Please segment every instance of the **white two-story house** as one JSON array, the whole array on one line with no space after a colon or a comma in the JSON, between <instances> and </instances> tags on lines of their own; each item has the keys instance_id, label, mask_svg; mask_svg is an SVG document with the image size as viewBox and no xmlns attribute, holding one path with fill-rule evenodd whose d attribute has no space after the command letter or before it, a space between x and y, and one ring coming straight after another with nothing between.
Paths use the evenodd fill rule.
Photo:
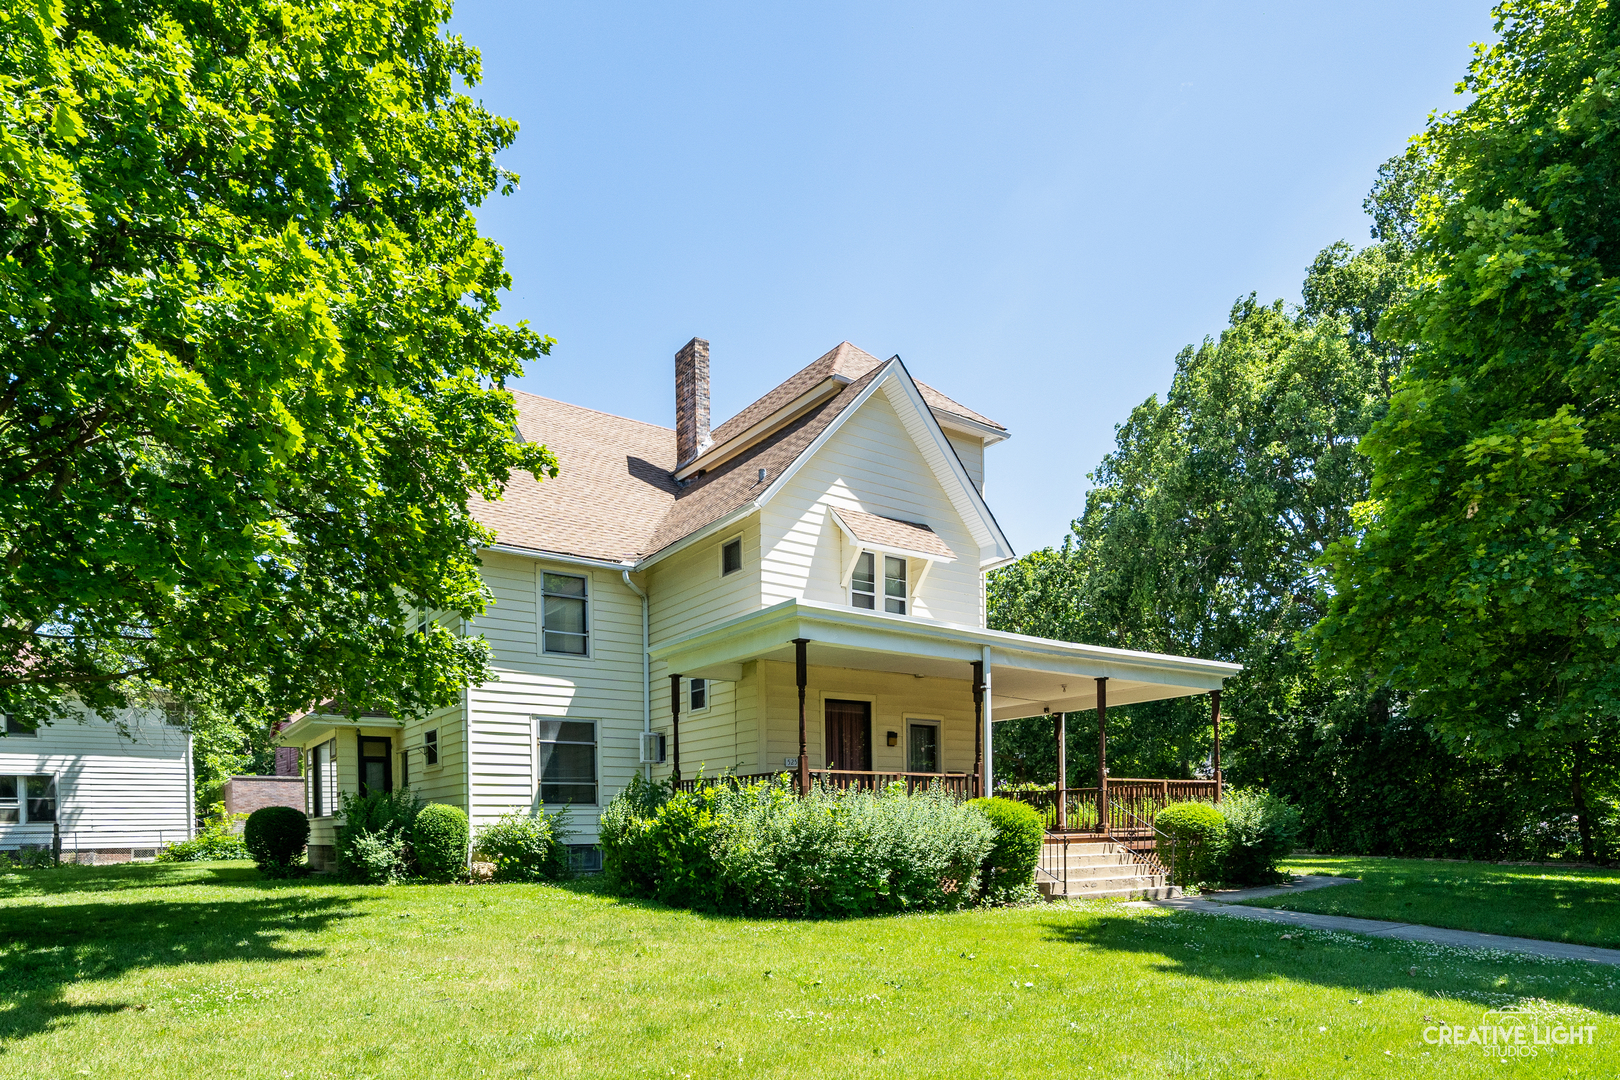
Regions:
<instances>
[{"instance_id":1,"label":"white two-story house","mask_svg":"<svg viewBox=\"0 0 1620 1080\"><path fill-rule=\"evenodd\" d=\"M1173 697L1217 690L1236 665L1059 642L986 630L984 574L1015 556L985 500L985 450L1009 437L1004 427L914 379L898 357L883 361L845 342L718 427L709 425L708 343L695 338L675 356L676 427L672 429L518 392L518 437L544 443L559 456L561 476L543 483L516 475L500 502L478 504L476 514L498 537L480 556L495 603L460 632L482 635L492 644L499 680L468 688L458 705L420 720L311 714L285 727L281 741L304 751L314 863L328 859L339 792L405 785L427 798L464 807L476 826L515 809L573 807L577 843L593 843L598 810L639 770L652 777L814 772L827 782L878 781L884 773L931 777L964 794L986 789L991 779L990 725L997 720Z\"/></svg>"}]
</instances>

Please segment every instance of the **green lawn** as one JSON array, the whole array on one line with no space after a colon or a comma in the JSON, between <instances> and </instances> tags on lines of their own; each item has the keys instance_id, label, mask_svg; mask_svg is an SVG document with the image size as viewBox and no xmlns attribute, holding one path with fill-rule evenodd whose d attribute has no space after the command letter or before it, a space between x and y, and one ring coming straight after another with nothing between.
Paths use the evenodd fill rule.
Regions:
<instances>
[{"instance_id":1,"label":"green lawn","mask_svg":"<svg viewBox=\"0 0 1620 1080\"><path fill-rule=\"evenodd\" d=\"M1136 910L1105 902L842 922L776 923L711 918L608 898L589 886L355 887L323 883L268 883L237 863L61 869L0 877L0 1073L7 1077L516 1077L799 1077L918 1076L1275 1077L1541 1075L1610 1077L1620 1071L1620 970L1322 933L1283 935L1285 928L1220 917ZM1538 999L1544 1015L1598 1028L1595 1046L1538 1048L1538 1057L1495 1065L1477 1049L1424 1045L1425 1026L1480 1023L1482 1009Z\"/></svg>"},{"instance_id":2,"label":"green lawn","mask_svg":"<svg viewBox=\"0 0 1620 1080\"><path fill-rule=\"evenodd\" d=\"M1290 858L1282 868L1294 874L1327 874L1360 878L1358 883L1315 890L1289 897L1250 901L1250 905L1322 914L1353 916L1616 948L1620 948L1620 871L1410 859L1311 856Z\"/></svg>"}]
</instances>

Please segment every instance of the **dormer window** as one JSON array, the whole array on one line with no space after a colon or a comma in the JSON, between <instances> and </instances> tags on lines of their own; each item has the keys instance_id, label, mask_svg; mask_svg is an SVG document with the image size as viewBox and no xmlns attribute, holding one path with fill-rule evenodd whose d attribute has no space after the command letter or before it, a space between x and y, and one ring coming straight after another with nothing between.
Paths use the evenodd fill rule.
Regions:
<instances>
[{"instance_id":1,"label":"dormer window","mask_svg":"<svg viewBox=\"0 0 1620 1080\"><path fill-rule=\"evenodd\" d=\"M878 559L882 559L883 573L882 584L883 610L889 613L906 614L909 605L907 559L865 551L858 556L851 578L850 593L852 606L877 611L878 583L876 575Z\"/></svg>"}]
</instances>

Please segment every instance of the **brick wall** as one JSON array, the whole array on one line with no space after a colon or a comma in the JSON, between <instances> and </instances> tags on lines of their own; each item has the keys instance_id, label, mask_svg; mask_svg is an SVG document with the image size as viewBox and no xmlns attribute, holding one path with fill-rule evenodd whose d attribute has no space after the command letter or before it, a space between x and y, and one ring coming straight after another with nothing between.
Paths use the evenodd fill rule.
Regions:
<instances>
[{"instance_id":1,"label":"brick wall","mask_svg":"<svg viewBox=\"0 0 1620 1080\"><path fill-rule=\"evenodd\" d=\"M682 466L693 460L712 444L710 433L710 412L709 341L693 337L675 356L677 466Z\"/></svg>"},{"instance_id":2,"label":"brick wall","mask_svg":"<svg viewBox=\"0 0 1620 1080\"><path fill-rule=\"evenodd\" d=\"M299 776L236 776L228 779L223 786L223 796L227 812L233 814L249 814L258 809L269 806L288 806L302 811L305 806L304 780Z\"/></svg>"}]
</instances>

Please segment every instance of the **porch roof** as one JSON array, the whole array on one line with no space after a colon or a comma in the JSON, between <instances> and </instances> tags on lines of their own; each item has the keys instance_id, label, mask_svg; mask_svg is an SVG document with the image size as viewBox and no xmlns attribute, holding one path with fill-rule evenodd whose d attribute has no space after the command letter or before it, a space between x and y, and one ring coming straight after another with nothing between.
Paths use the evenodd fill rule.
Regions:
<instances>
[{"instance_id":1,"label":"porch roof","mask_svg":"<svg viewBox=\"0 0 1620 1080\"><path fill-rule=\"evenodd\" d=\"M388 729L403 728L403 722L387 713L369 712L356 717L341 714L317 712L303 713L282 726L272 741L277 746L300 747L323 741L339 730L348 730L361 728Z\"/></svg>"},{"instance_id":2,"label":"porch roof","mask_svg":"<svg viewBox=\"0 0 1620 1080\"><path fill-rule=\"evenodd\" d=\"M683 675L731 681L741 678L741 665L750 660L794 661L794 638L807 638L810 665L885 671L930 677L969 679L972 661L985 661L991 686L991 719L1004 720L1052 712L1088 710L1096 707L1096 678L1108 678L1108 705L1116 706L1206 693L1243 669L1238 664L1080 644L855 609L814 601L791 599L687 635L652 649L651 656Z\"/></svg>"}]
</instances>

